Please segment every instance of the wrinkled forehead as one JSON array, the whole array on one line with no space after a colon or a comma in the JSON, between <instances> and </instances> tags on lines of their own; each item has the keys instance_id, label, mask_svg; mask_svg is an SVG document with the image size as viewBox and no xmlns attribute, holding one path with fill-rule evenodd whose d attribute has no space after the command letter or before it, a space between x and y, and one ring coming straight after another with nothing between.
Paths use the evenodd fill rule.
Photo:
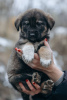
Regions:
<instances>
[{"instance_id":1,"label":"wrinkled forehead","mask_svg":"<svg viewBox=\"0 0 67 100\"><path fill-rule=\"evenodd\" d=\"M36 20L44 20L45 19L44 15L40 12L34 11L35 12L31 11L25 14L24 15L22 18L23 22L25 20L31 20L29 19Z\"/></svg>"}]
</instances>

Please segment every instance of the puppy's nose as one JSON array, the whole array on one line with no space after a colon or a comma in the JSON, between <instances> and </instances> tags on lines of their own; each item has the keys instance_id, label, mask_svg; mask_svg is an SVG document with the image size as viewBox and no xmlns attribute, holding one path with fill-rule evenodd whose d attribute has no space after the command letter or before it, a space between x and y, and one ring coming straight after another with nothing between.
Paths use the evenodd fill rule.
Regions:
<instances>
[{"instance_id":1,"label":"puppy's nose","mask_svg":"<svg viewBox=\"0 0 67 100\"><path fill-rule=\"evenodd\" d=\"M32 31L28 31L28 34L30 38L37 38L38 36L38 31L36 31L30 30Z\"/></svg>"},{"instance_id":2,"label":"puppy's nose","mask_svg":"<svg viewBox=\"0 0 67 100\"><path fill-rule=\"evenodd\" d=\"M38 34L38 31L34 31L32 30L28 32L30 33L29 34L32 36Z\"/></svg>"},{"instance_id":3,"label":"puppy's nose","mask_svg":"<svg viewBox=\"0 0 67 100\"><path fill-rule=\"evenodd\" d=\"M30 36L35 36L35 34L34 33L30 33Z\"/></svg>"},{"instance_id":4,"label":"puppy's nose","mask_svg":"<svg viewBox=\"0 0 67 100\"><path fill-rule=\"evenodd\" d=\"M31 36L35 36L35 32L33 30L29 30L31 31L28 31L30 37Z\"/></svg>"}]
</instances>

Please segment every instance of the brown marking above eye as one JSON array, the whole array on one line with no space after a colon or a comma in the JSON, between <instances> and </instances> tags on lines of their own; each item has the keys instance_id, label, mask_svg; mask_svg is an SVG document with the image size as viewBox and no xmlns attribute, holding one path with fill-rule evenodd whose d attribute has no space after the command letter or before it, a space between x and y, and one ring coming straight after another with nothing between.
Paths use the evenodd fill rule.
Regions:
<instances>
[{"instance_id":1,"label":"brown marking above eye","mask_svg":"<svg viewBox=\"0 0 67 100\"><path fill-rule=\"evenodd\" d=\"M40 20L37 20L36 23L38 23L42 24L44 22Z\"/></svg>"}]
</instances>

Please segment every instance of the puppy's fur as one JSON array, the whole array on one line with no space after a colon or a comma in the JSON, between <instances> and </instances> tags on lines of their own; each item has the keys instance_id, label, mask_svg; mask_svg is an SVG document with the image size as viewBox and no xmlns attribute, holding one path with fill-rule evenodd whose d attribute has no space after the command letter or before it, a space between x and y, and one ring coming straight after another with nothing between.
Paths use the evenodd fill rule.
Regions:
<instances>
[{"instance_id":1,"label":"puppy's fur","mask_svg":"<svg viewBox=\"0 0 67 100\"><path fill-rule=\"evenodd\" d=\"M40 85L41 85L43 91L42 92L39 96L39 94L35 96L34 95L34 100L36 100L36 98L39 98L38 100L42 100L42 94L43 92L46 99L47 95L51 93L53 85L53 82L49 80L49 82L48 79L49 79L48 76L43 73L39 71L37 71L29 67L30 66L26 65L34 59L34 52L38 53L40 57L40 62L45 68L45 66L48 67L48 66L51 62L51 53L47 47L45 45L44 47L43 41L46 37L49 42L49 29L50 31L53 27L55 22L52 17L37 9L34 9L30 10L24 13L24 14L17 18L17 20L15 22L15 26L18 31L20 30L20 37L13 50L10 58L8 63L8 67L7 69L9 81L15 89L19 91L21 93L24 100L30 100L29 97L30 96L23 93L19 85L19 82L22 82L24 85L26 89L30 89L29 88L24 80L29 79L31 83L34 81ZM15 47L19 48L23 50L23 53L21 57L16 51L15 51ZM47 84L46 89L44 88L45 86L43 85ZM48 88L48 84L52 86L49 86L49 88ZM41 97L41 99L40 98Z\"/></svg>"}]
</instances>

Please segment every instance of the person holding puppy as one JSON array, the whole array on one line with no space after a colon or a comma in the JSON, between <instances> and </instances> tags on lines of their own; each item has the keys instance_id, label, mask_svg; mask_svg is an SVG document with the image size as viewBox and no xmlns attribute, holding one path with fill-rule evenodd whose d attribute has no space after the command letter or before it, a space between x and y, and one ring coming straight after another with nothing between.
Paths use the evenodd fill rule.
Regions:
<instances>
[{"instance_id":1,"label":"person holding puppy","mask_svg":"<svg viewBox=\"0 0 67 100\"><path fill-rule=\"evenodd\" d=\"M64 84L64 79L66 74L57 68L55 64L54 63L52 54L52 50L51 50L49 45L48 42L50 38L50 31L53 27L55 23L54 19L48 14L44 12L39 9L32 9L30 10L25 12L24 15L22 12L21 16L18 17L15 22L15 26L17 30L18 32L19 30L19 39L15 45L13 49L9 60L7 65L7 69L8 79L11 84L17 91L21 93L23 100L32 100L28 98L32 96L33 100L51 100L48 98L55 100L55 97L58 93L59 95L65 93L65 90L63 90L64 87L67 91L65 83L65 87L59 85L62 83L62 80ZM60 86L60 91L58 87L58 86ZM53 87L54 83L55 85L53 89ZM44 41L44 39L47 40L47 41ZM57 87L56 89L54 88ZM52 60L51 58L52 56ZM26 83L25 81L26 79ZM36 54L37 53L39 54Z\"/></svg>"},{"instance_id":2,"label":"person holding puppy","mask_svg":"<svg viewBox=\"0 0 67 100\"><path fill-rule=\"evenodd\" d=\"M38 54L35 53L34 55L34 59L33 60L29 65L29 67L30 67L37 70L41 71L47 75L54 83L54 88L53 86L52 94L45 99L43 100L67 100L67 71L62 72L55 64L53 58L53 53L52 56L52 62L49 66L48 68L43 67L40 63L40 59L38 55ZM30 89L30 91L26 89L22 83L19 83L20 86L23 92L29 95L32 95L33 99L34 100L35 100L35 98L41 91L41 87L37 84L34 82L33 81L34 88L32 85L28 79L27 78L26 82L28 86ZM44 45L48 47L50 49L51 53L52 51L47 41L47 39L44 40ZM40 97L36 99L38 100L42 100L42 97L40 98Z\"/></svg>"}]
</instances>

